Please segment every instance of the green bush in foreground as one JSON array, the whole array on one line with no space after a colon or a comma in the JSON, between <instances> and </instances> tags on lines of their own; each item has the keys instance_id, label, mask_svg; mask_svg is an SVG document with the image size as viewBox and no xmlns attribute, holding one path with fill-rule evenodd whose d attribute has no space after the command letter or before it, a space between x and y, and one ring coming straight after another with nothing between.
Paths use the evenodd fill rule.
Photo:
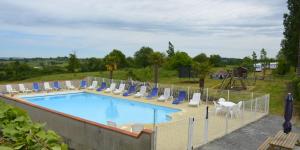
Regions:
<instances>
[{"instance_id":1,"label":"green bush in foreground","mask_svg":"<svg viewBox=\"0 0 300 150\"><path fill-rule=\"evenodd\" d=\"M0 149L7 150L68 150L67 145L63 143L62 138L53 131L49 130L47 131L43 129L45 124L33 123L30 118L25 111L18 108L15 108L4 103L0 101Z\"/></svg>"}]
</instances>

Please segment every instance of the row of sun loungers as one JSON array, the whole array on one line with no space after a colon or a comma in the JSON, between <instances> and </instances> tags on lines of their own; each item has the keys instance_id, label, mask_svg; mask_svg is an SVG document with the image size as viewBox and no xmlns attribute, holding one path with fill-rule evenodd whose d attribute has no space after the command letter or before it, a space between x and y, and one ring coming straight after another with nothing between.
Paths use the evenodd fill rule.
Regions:
<instances>
[{"instance_id":1,"label":"row of sun loungers","mask_svg":"<svg viewBox=\"0 0 300 150\"><path fill-rule=\"evenodd\" d=\"M127 90L125 90L126 86L127 85L123 83L119 84L119 88L116 88L116 83L111 83L109 88L106 83L107 82L102 82L100 87L98 87L98 81L93 81L91 85L89 87L87 81L83 80L82 80L79 85L79 89L86 89L90 90L103 91L106 93L112 93L117 95L130 96L132 95L136 98L145 97L143 98L152 99L157 98L157 101L163 102L168 100L173 99L172 105L173 104L179 104L183 102L187 97L187 95L186 91L179 91L178 97L174 99L172 95L171 97L171 90L170 88L166 88L164 89L164 93L160 96L158 97L159 88L155 87L151 90L149 94L147 92L147 86L143 85L141 86L139 91L137 93L136 85L130 85ZM10 85L6 85L6 89L9 94L15 94L21 92L21 93L38 92L42 91L39 84L37 83L33 83L32 88L32 90L27 88L26 88L24 84L19 84L19 92ZM52 87L49 82L45 82L43 83L44 87L43 90L46 91L61 90L62 88L60 84L60 82L56 81L57 82L53 82ZM192 98L189 103L189 105L194 106L198 106L201 102L201 94L199 93L194 93ZM76 88L72 83L71 81L65 81L65 89L70 90L75 90Z\"/></svg>"}]
</instances>

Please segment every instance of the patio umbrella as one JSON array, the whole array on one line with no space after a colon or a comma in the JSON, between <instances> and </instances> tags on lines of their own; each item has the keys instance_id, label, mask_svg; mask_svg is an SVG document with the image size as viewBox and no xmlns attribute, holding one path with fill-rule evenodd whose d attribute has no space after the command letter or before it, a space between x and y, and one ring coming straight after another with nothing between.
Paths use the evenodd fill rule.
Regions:
<instances>
[{"instance_id":1,"label":"patio umbrella","mask_svg":"<svg viewBox=\"0 0 300 150\"><path fill-rule=\"evenodd\" d=\"M288 93L288 94L285 100L285 107L284 116L285 122L283 123L283 127L284 133L288 134L291 130L292 129L292 125L290 121L291 121L293 112L293 98L291 94L292 93Z\"/></svg>"}]
</instances>

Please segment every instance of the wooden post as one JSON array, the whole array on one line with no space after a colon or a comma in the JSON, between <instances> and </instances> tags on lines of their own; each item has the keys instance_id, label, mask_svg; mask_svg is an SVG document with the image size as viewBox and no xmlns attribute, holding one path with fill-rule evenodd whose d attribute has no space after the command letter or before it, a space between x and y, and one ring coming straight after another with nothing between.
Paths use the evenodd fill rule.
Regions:
<instances>
[{"instance_id":1,"label":"wooden post","mask_svg":"<svg viewBox=\"0 0 300 150\"><path fill-rule=\"evenodd\" d=\"M297 76L300 77L300 33L298 33L299 35L299 37L298 41L299 39L298 48L298 59L297 72ZM299 31L300 31L300 30L299 29Z\"/></svg>"}]
</instances>

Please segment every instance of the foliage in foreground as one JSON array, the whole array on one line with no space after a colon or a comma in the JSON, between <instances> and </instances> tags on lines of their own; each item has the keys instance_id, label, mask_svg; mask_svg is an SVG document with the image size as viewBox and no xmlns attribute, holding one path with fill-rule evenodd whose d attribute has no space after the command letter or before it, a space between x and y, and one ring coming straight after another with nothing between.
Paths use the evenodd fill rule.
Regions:
<instances>
[{"instance_id":1,"label":"foliage in foreground","mask_svg":"<svg viewBox=\"0 0 300 150\"><path fill-rule=\"evenodd\" d=\"M37 150L35 149L44 150L68 150L67 145L63 143L62 138L53 131L49 130L48 131L44 130L44 124L33 123L29 117L26 112L18 108L15 108L4 103L0 101L0 149L15 150Z\"/></svg>"}]
</instances>

